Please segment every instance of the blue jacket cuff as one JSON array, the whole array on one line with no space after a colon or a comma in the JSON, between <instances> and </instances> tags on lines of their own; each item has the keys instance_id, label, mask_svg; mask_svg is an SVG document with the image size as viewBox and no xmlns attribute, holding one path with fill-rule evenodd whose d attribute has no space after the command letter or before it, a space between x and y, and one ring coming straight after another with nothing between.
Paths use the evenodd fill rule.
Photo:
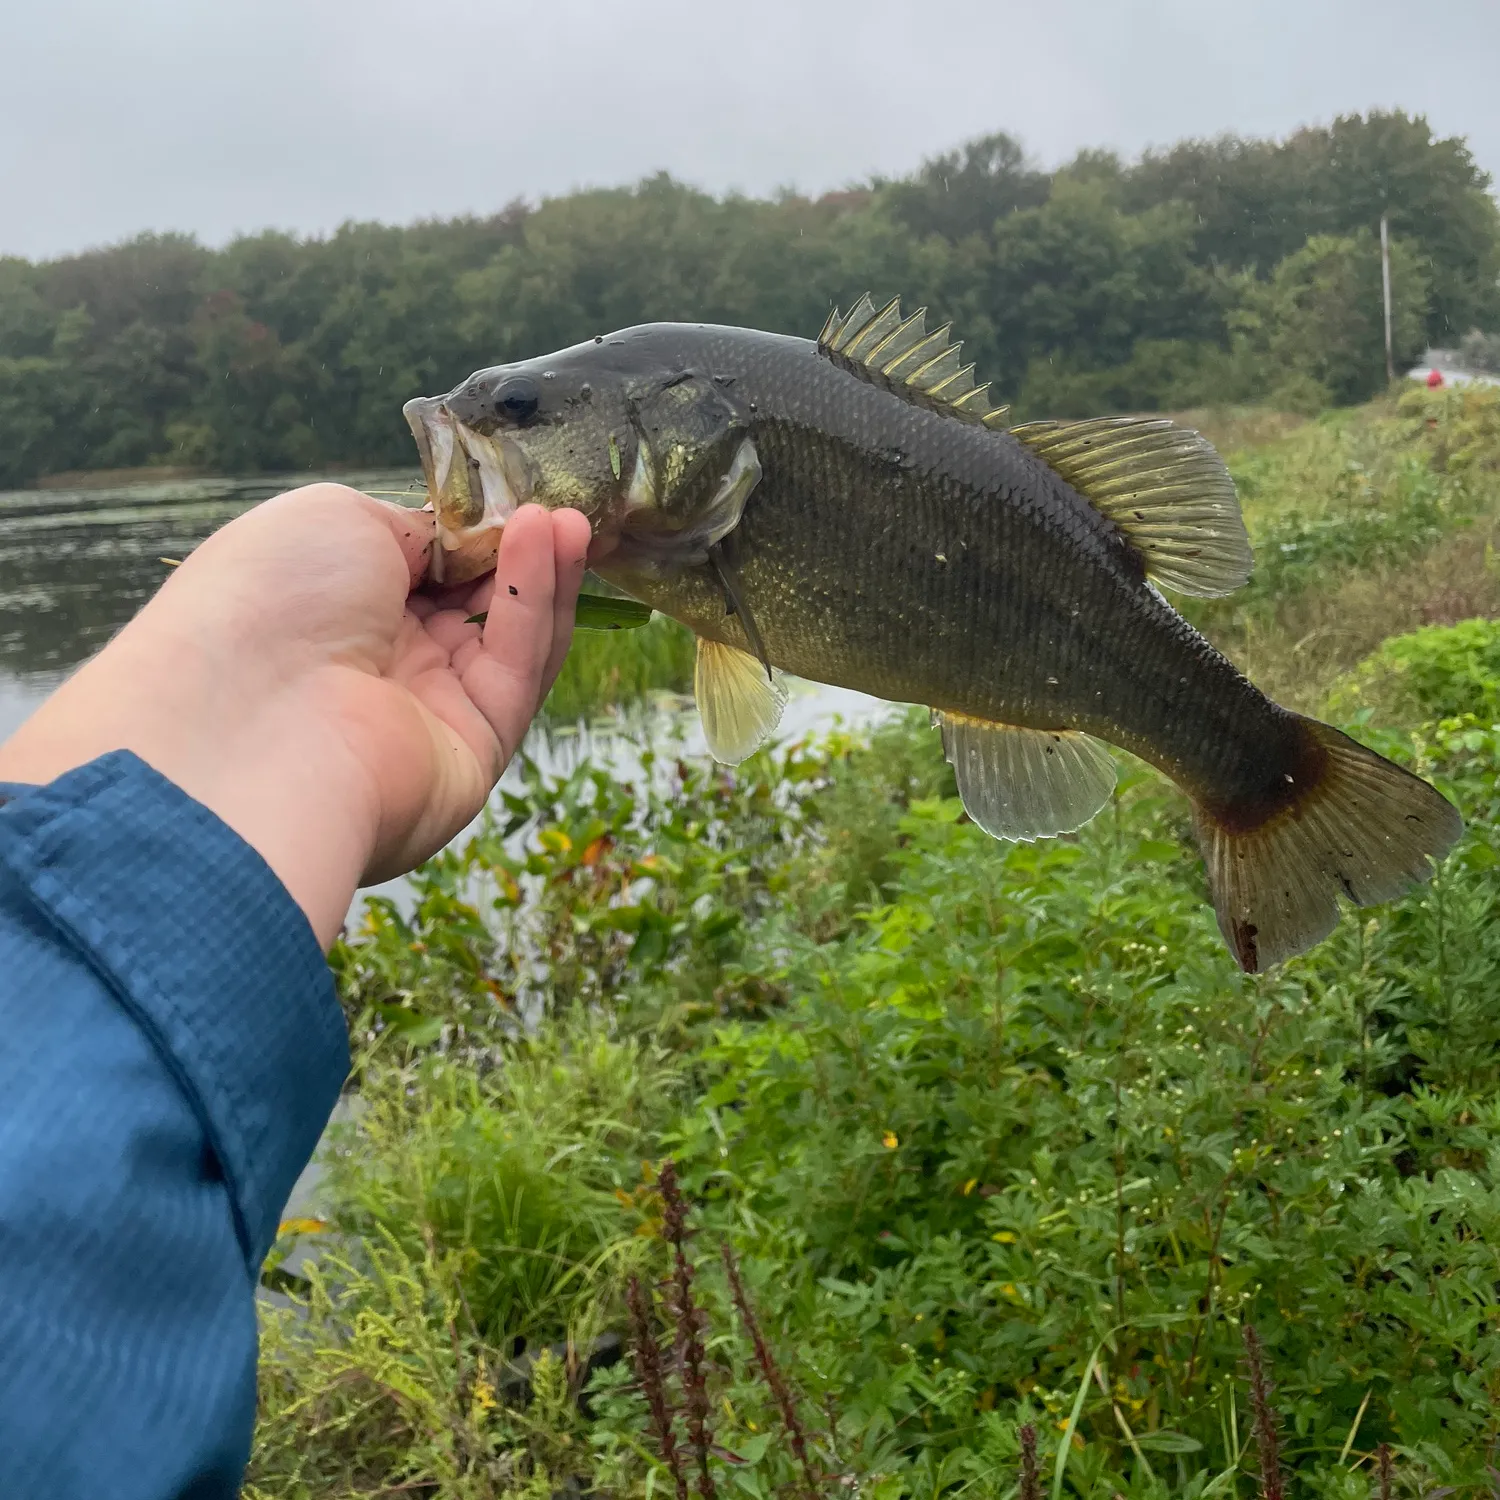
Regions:
<instances>
[{"instance_id":1,"label":"blue jacket cuff","mask_svg":"<svg viewBox=\"0 0 1500 1500\"><path fill-rule=\"evenodd\" d=\"M130 752L113 752L42 787L0 787L0 855L43 913L72 940L151 1041L198 1115L230 1189L240 1243L254 1272L275 1238L279 1215L333 1108L349 1066L347 1033L326 962L307 919L263 858L216 816Z\"/></svg>"}]
</instances>

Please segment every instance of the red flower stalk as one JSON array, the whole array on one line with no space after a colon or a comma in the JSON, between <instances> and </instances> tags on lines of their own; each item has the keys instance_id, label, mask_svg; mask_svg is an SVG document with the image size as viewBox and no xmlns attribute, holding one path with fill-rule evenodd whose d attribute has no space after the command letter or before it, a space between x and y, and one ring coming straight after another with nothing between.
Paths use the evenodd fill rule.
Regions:
<instances>
[{"instance_id":1,"label":"red flower stalk","mask_svg":"<svg viewBox=\"0 0 1500 1500\"><path fill-rule=\"evenodd\" d=\"M1278 1421L1271 1406L1271 1396L1274 1389L1266 1374L1262 1343L1254 1327L1246 1322L1242 1331L1248 1366L1254 1427L1257 1445L1260 1474L1260 1493L1263 1500L1284 1500L1284 1485L1279 1456Z\"/></svg>"},{"instance_id":2,"label":"red flower stalk","mask_svg":"<svg viewBox=\"0 0 1500 1500\"><path fill-rule=\"evenodd\" d=\"M669 1303L675 1319L675 1352L683 1387L685 1420L688 1437L697 1458L700 1500L717 1500L716 1488L708 1462L712 1438L708 1426L709 1402L706 1388L705 1351L700 1335L708 1319L695 1305L692 1289L694 1273L685 1253L687 1207L677 1180L675 1163L669 1159L661 1166L658 1181L664 1204L664 1236L674 1251L674 1265Z\"/></svg>"},{"instance_id":3,"label":"red flower stalk","mask_svg":"<svg viewBox=\"0 0 1500 1500\"><path fill-rule=\"evenodd\" d=\"M1021 1449L1021 1468L1019 1492L1019 1500L1040 1500L1041 1490L1037 1460L1037 1433L1034 1424L1026 1423L1021 1425L1018 1431Z\"/></svg>"},{"instance_id":4,"label":"red flower stalk","mask_svg":"<svg viewBox=\"0 0 1500 1500\"><path fill-rule=\"evenodd\" d=\"M671 1410L667 1401L659 1348L654 1333L647 1295L637 1277L630 1277L626 1297L634 1337L636 1370L649 1408L652 1429L663 1459L674 1480L677 1500L688 1500L688 1485L673 1433Z\"/></svg>"},{"instance_id":5,"label":"red flower stalk","mask_svg":"<svg viewBox=\"0 0 1500 1500\"><path fill-rule=\"evenodd\" d=\"M789 1386L766 1341L745 1290L736 1258L727 1241L721 1244L721 1251L735 1305L752 1339L756 1359L763 1378L774 1398L804 1477L807 1500L815 1500L820 1490L811 1465L804 1428Z\"/></svg>"}]
</instances>

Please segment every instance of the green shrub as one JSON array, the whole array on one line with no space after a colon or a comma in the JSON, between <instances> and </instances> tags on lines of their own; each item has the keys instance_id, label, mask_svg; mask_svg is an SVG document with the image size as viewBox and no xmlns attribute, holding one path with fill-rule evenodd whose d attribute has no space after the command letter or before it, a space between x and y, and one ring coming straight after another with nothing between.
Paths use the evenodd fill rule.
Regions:
<instances>
[{"instance_id":1,"label":"green shrub","mask_svg":"<svg viewBox=\"0 0 1500 1500\"><path fill-rule=\"evenodd\" d=\"M798 750L777 757L762 752L732 774L721 767L672 755L670 745L641 755L639 781L629 785L585 761L567 776L548 777L526 762L522 792L501 794L500 809L474 837L437 855L410 878L410 902L371 897L361 926L335 944L329 956L356 1041L371 1050L439 1048L485 1062L496 1036L513 1032L522 1019L568 1005L610 1000L639 987L693 1006L707 993L727 1005L759 1003L754 981L738 991L730 978L748 921L788 894L788 852L808 835L803 805L823 773L824 758Z\"/></svg>"},{"instance_id":2,"label":"green shrub","mask_svg":"<svg viewBox=\"0 0 1500 1500\"><path fill-rule=\"evenodd\" d=\"M1500 722L1500 621L1473 618L1447 627L1434 626L1387 640L1336 686L1330 697L1331 712L1349 719L1362 710L1388 722L1415 724L1442 718L1471 716L1486 724Z\"/></svg>"},{"instance_id":3,"label":"green shrub","mask_svg":"<svg viewBox=\"0 0 1500 1500\"><path fill-rule=\"evenodd\" d=\"M757 977L775 996L753 1011L703 994L695 1010L655 968L619 970L609 1017L555 996L534 1031L493 1046L482 1082L452 1063L368 1074L359 1150L333 1162L333 1222L361 1248L324 1273L304 1335L345 1371L359 1331L358 1371L320 1396L323 1426L311 1432L305 1386L323 1366L295 1345L296 1381L268 1386L262 1446L337 1474L361 1382L397 1348L429 1415L385 1395L385 1426L358 1439L381 1483L406 1482L412 1422L447 1422L421 1441L451 1461L454 1359L498 1372L515 1337L587 1339L625 1324L619 1285L629 1266L665 1273L659 1211L639 1163L674 1154L699 1205L698 1264L719 1483L767 1499L795 1482L784 1444L763 1440L776 1414L713 1254L722 1240L737 1246L766 1329L816 1430L819 1464L889 1496L1010 1488L1020 1422L1037 1423L1048 1474L1062 1453L1064 1489L1078 1495L1194 1493L1252 1467L1239 1329L1258 1327L1277 1383L1285 1461L1307 1494L1345 1494L1349 1463L1390 1441L1408 1476L1476 1483L1500 1431L1500 1288L1490 1247L1500 1235L1500 1017L1491 1000L1500 963L1500 928L1492 922L1500 732L1454 721L1417 749L1458 794L1474 832L1434 887L1344 925L1330 942L1271 976L1241 977L1221 949L1178 797L1153 775L1127 765L1116 804L1076 837L1006 848L980 834L939 786L930 730L915 716L881 732L879 752L837 741L827 756L801 748L804 828L778 854L792 901L740 908L736 948L717 973ZM505 1403L475 1421L494 1481L473 1455L447 1480L436 1456L421 1470L439 1495L518 1494L541 1473L628 1494L667 1484L627 1368L597 1376L593 1415L522 1433ZM413 1302L458 1323L460 1354L438 1371L408 1348ZM850 832L890 819L896 836L876 866L847 854ZM718 838L731 847L759 825L754 799L728 799ZM671 805L643 802L632 837L648 846L674 825ZM588 923L588 889L563 883L558 897ZM828 870L866 870L864 901ZM558 787L535 784L535 812L556 812Z\"/></svg>"}]
</instances>

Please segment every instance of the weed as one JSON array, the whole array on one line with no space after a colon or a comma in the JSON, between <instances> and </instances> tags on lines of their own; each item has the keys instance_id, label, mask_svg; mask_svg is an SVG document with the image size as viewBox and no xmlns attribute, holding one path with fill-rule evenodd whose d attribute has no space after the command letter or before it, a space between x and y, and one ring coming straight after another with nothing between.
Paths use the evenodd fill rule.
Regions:
<instances>
[{"instance_id":1,"label":"weed","mask_svg":"<svg viewBox=\"0 0 1500 1500\"><path fill-rule=\"evenodd\" d=\"M1039 1473L1037 1463L1037 1436L1035 1424L1028 1422L1018 1428L1021 1457L1019 1492L1020 1500L1040 1500L1041 1494Z\"/></svg>"},{"instance_id":2,"label":"weed","mask_svg":"<svg viewBox=\"0 0 1500 1500\"><path fill-rule=\"evenodd\" d=\"M659 1347L650 1302L638 1276L628 1282L627 1301L630 1316L636 1368L641 1388L649 1410L652 1430L660 1454L673 1480L678 1500L687 1500L688 1488L686 1474L677 1446L672 1411L668 1403Z\"/></svg>"},{"instance_id":3,"label":"weed","mask_svg":"<svg viewBox=\"0 0 1500 1500\"><path fill-rule=\"evenodd\" d=\"M787 1381L766 1340L745 1289L738 1262L730 1245L726 1240L721 1245L721 1252L735 1308L752 1342L756 1366L765 1385L774 1398L778 1414L792 1446L802 1473L806 1500L815 1500L821 1489L814 1474L807 1442L807 1433Z\"/></svg>"},{"instance_id":4,"label":"weed","mask_svg":"<svg viewBox=\"0 0 1500 1500\"><path fill-rule=\"evenodd\" d=\"M1242 1331L1248 1374L1254 1434L1258 1453L1260 1494L1263 1500L1284 1500L1284 1483L1280 1455L1279 1421L1271 1405L1272 1385L1267 1375L1263 1350L1259 1337L1253 1325L1246 1322Z\"/></svg>"}]
</instances>

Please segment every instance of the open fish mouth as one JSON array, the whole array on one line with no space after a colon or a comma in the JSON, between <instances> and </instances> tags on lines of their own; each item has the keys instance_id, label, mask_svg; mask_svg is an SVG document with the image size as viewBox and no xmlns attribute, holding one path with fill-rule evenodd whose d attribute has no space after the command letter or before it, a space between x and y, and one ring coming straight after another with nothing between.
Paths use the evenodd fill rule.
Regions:
<instances>
[{"instance_id":1,"label":"open fish mouth","mask_svg":"<svg viewBox=\"0 0 1500 1500\"><path fill-rule=\"evenodd\" d=\"M502 529L512 514L530 498L531 486L527 465L519 446L501 433L483 435L454 418L442 398L416 398L406 403L402 410L417 444L430 503L437 519L437 544L433 550L429 576L436 583L460 583L480 576L493 567Z\"/></svg>"}]
</instances>

